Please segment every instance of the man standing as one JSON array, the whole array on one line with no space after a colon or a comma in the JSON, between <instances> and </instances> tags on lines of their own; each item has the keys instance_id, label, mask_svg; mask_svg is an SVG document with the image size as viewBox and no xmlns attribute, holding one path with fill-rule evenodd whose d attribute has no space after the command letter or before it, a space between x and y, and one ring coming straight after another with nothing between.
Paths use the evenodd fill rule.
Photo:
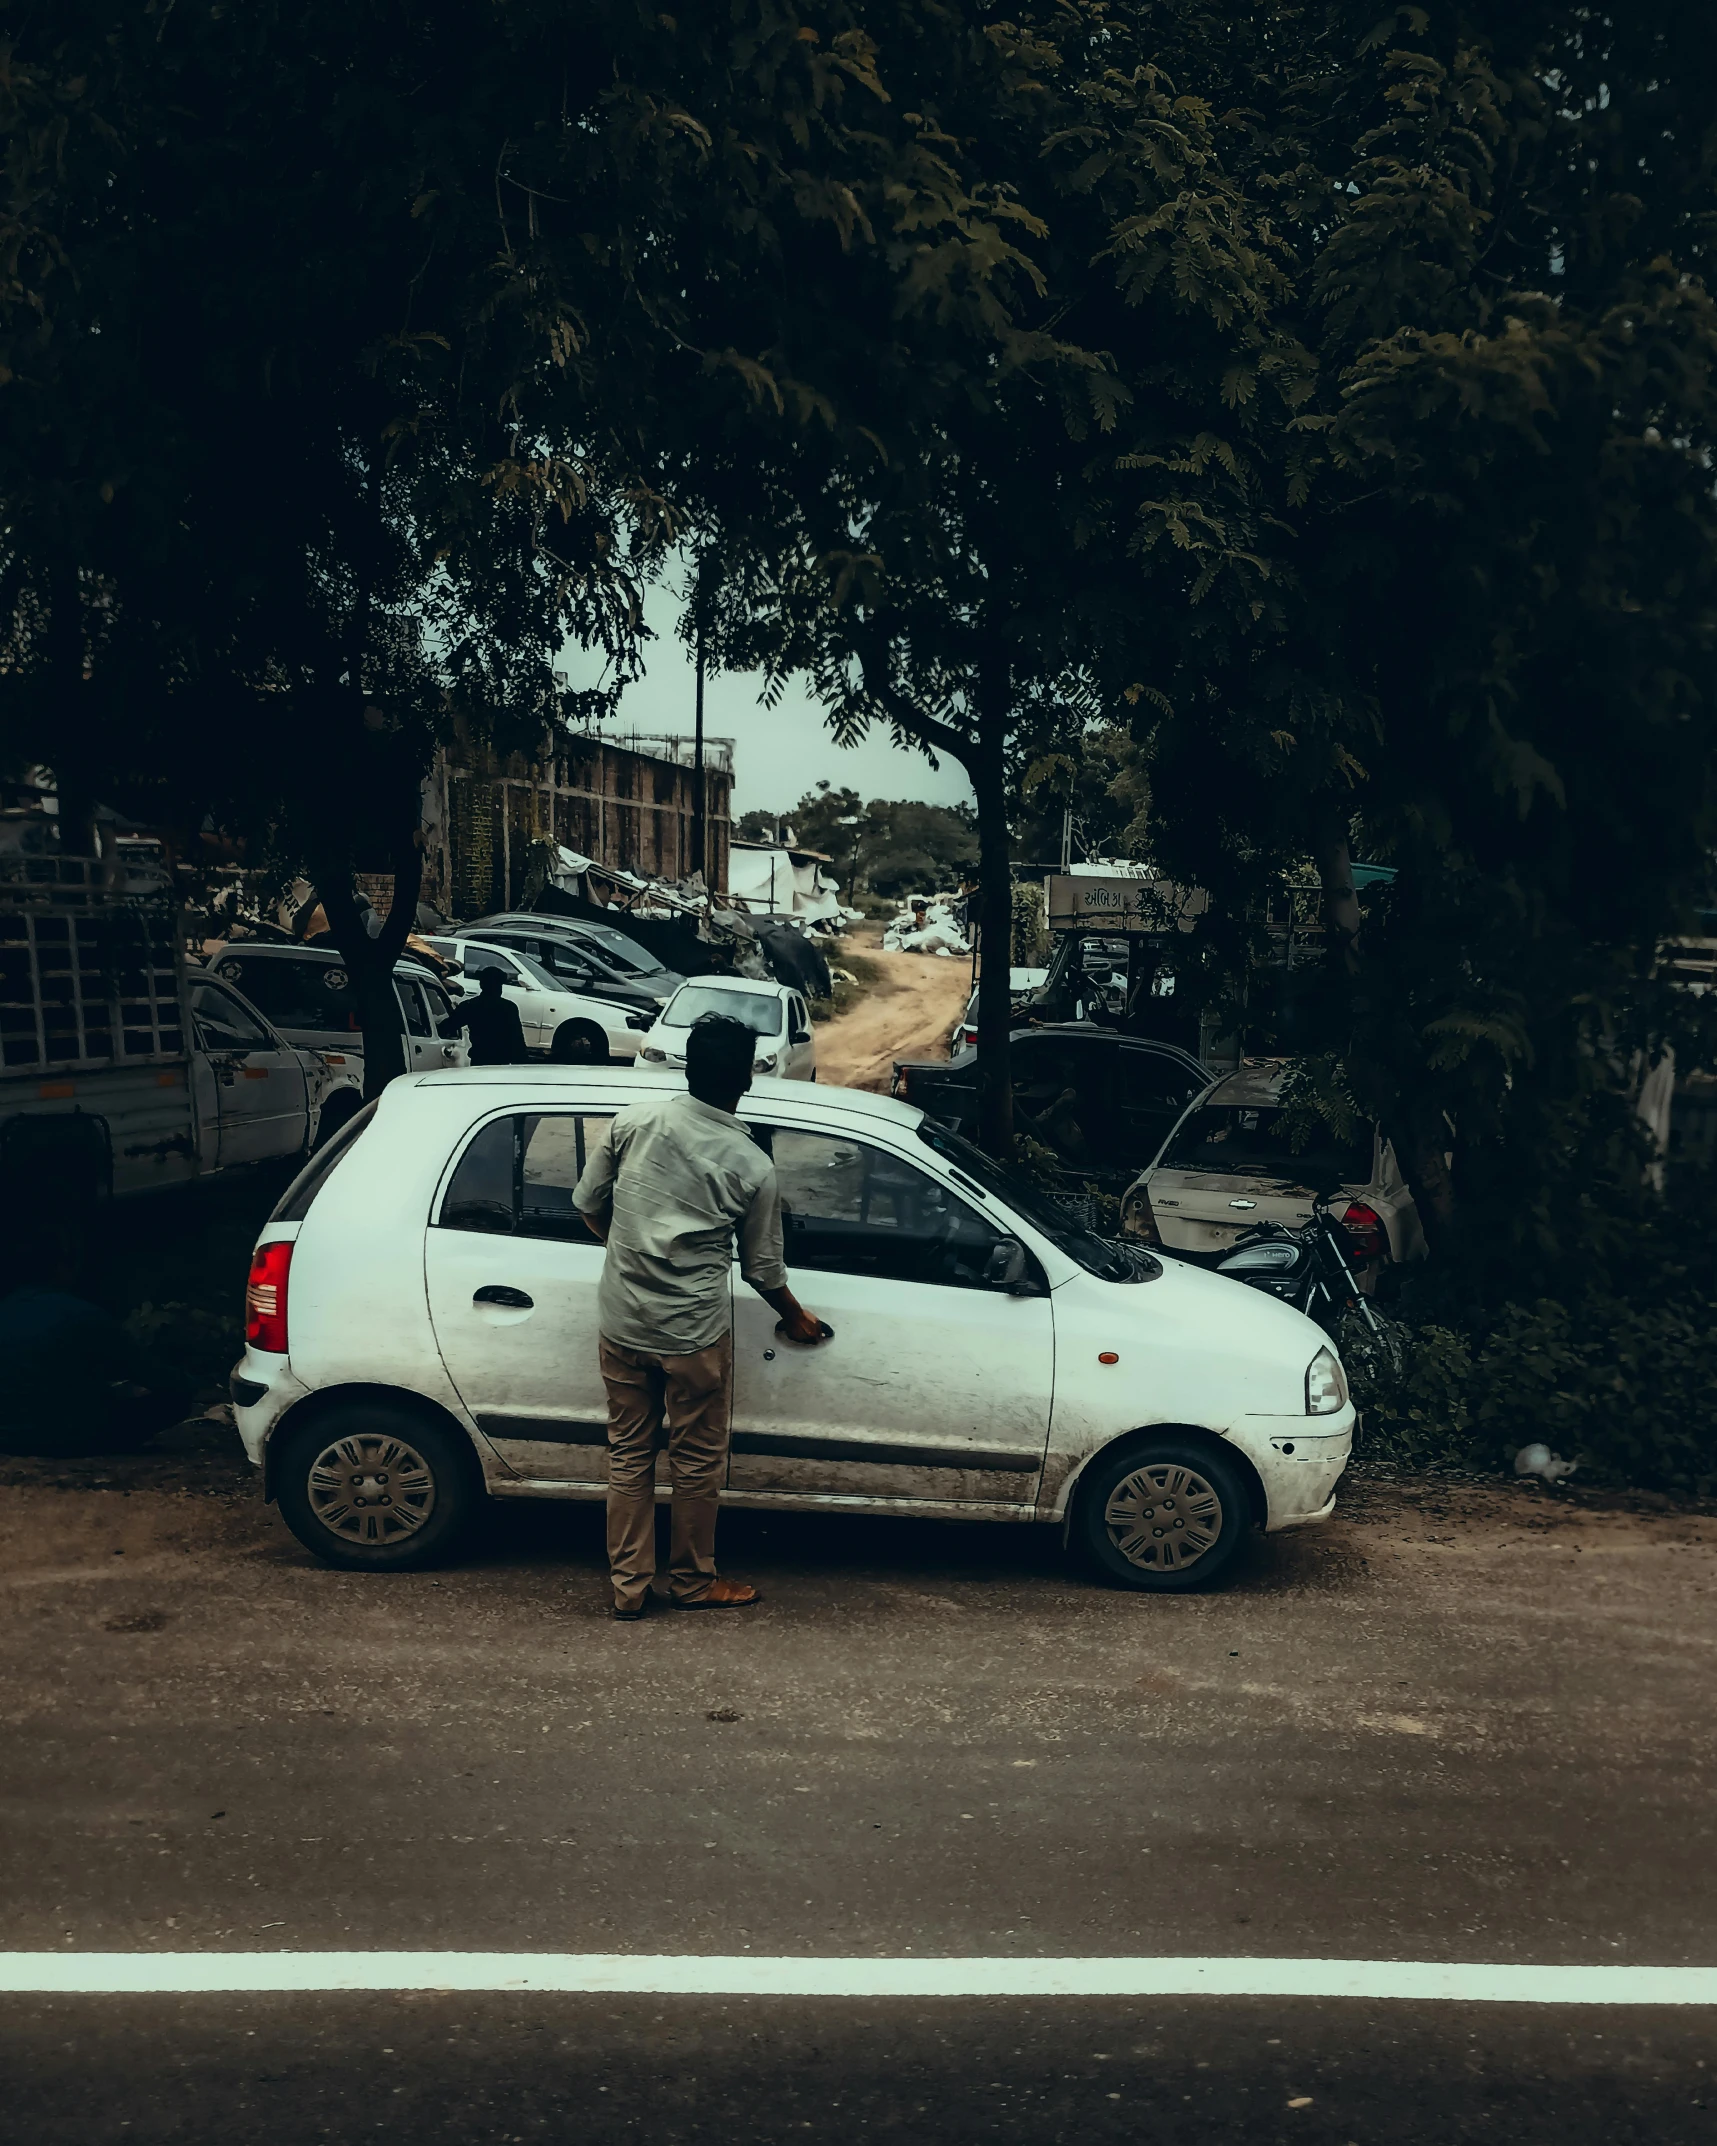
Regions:
<instances>
[{"instance_id":1,"label":"man standing","mask_svg":"<svg viewBox=\"0 0 1717 2146\"><path fill-rule=\"evenodd\" d=\"M471 1043L471 1063L478 1066L524 1064L528 1058L520 1014L516 1005L504 997L502 976L498 968L484 968L479 975L479 996L464 1001L453 1020L452 1027L468 1029Z\"/></svg>"},{"instance_id":2,"label":"man standing","mask_svg":"<svg viewBox=\"0 0 1717 2146\"><path fill-rule=\"evenodd\" d=\"M742 1278L780 1313L783 1338L812 1346L830 1331L800 1306L786 1285L779 1198L773 1166L734 1115L751 1082L756 1037L737 1021L714 1016L693 1024L686 1043L687 1094L652 1097L620 1112L594 1147L574 1193L574 1203L607 1249L598 1302L601 1366L609 1402L607 1535L615 1617L629 1622L645 1615L655 1572L655 1450L665 1421L673 1481L669 1599L680 1609L738 1608L761 1600L758 1589L719 1577L713 1557L719 1494L729 1446L729 1393L732 1355L730 1271L736 1230Z\"/></svg>"}]
</instances>

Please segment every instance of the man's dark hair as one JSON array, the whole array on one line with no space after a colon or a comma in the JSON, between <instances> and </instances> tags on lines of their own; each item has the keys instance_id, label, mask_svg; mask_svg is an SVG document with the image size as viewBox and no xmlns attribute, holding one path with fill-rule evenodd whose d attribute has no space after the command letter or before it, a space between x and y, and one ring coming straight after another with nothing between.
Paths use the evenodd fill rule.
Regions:
<instances>
[{"instance_id":1,"label":"man's dark hair","mask_svg":"<svg viewBox=\"0 0 1717 2146\"><path fill-rule=\"evenodd\" d=\"M692 1024L686 1047L687 1086L694 1098L723 1107L750 1087L757 1037L744 1024L727 1017L708 1014Z\"/></svg>"},{"instance_id":2,"label":"man's dark hair","mask_svg":"<svg viewBox=\"0 0 1717 2146\"><path fill-rule=\"evenodd\" d=\"M492 965L479 972L478 982L480 991L499 994L503 986L503 980L500 970Z\"/></svg>"}]
</instances>

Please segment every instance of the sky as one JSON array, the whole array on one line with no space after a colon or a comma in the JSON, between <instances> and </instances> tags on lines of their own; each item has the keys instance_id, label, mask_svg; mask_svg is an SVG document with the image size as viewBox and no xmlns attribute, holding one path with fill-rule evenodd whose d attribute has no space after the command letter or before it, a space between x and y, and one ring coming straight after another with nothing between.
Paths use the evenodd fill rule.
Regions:
<instances>
[{"instance_id":1,"label":"sky","mask_svg":"<svg viewBox=\"0 0 1717 2146\"><path fill-rule=\"evenodd\" d=\"M759 706L760 676L707 674L705 692L705 736L734 739L734 817L754 809L786 816L819 779L857 789L866 802L874 798L952 804L972 801L971 787L962 769L945 760L935 771L924 754L894 747L885 731L875 730L855 748L841 748L832 741L821 709L795 682L773 710ZM675 636L677 608L672 592L658 583L645 601L646 618L657 638L648 645L645 677L626 690L618 715L604 730L619 739L630 733L694 733L694 673L690 652ZM585 674L569 650L568 669L576 679Z\"/></svg>"}]
</instances>

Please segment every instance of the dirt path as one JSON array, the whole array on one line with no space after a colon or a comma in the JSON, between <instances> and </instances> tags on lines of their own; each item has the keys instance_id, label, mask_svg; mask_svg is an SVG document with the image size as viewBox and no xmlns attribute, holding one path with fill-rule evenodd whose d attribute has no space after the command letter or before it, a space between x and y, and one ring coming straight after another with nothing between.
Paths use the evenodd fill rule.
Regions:
<instances>
[{"instance_id":1,"label":"dirt path","mask_svg":"<svg viewBox=\"0 0 1717 2146\"><path fill-rule=\"evenodd\" d=\"M900 1058L945 1058L948 1039L965 1006L971 990L970 961L915 954L887 954L880 952L880 927L868 925L853 933L853 950L875 962L882 974L852 1010L817 1031L818 1079L823 1082L887 1093L893 1061Z\"/></svg>"}]
</instances>

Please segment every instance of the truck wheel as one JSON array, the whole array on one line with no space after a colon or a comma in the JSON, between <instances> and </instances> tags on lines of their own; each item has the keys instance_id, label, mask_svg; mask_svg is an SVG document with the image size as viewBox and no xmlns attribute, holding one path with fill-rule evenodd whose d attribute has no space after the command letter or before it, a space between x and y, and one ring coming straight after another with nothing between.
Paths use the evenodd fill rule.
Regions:
<instances>
[{"instance_id":1,"label":"truck wheel","mask_svg":"<svg viewBox=\"0 0 1717 2146\"><path fill-rule=\"evenodd\" d=\"M605 1064L608 1060L607 1040L603 1032L590 1023L574 1021L565 1024L554 1034L551 1047L551 1057L554 1062L573 1064Z\"/></svg>"},{"instance_id":2,"label":"truck wheel","mask_svg":"<svg viewBox=\"0 0 1717 2146\"><path fill-rule=\"evenodd\" d=\"M272 1471L282 1515L298 1540L322 1562L344 1570L409 1572L446 1560L469 1530L484 1497L479 1466L468 1440L453 1427L383 1398L353 1400L318 1414L299 1430L288 1429Z\"/></svg>"},{"instance_id":3,"label":"truck wheel","mask_svg":"<svg viewBox=\"0 0 1717 2146\"><path fill-rule=\"evenodd\" d=\"M1107 1583L1140 1591L1185 1592L1217 1583L1233 1564L1249 1525L1249 1503L1240 1473L1231 1462L1199 1440L1169 1433L1136 1442L1095 1463L1081 1489L1070 1534L1088 1563Z\"/></svg>"}]
</instances>

